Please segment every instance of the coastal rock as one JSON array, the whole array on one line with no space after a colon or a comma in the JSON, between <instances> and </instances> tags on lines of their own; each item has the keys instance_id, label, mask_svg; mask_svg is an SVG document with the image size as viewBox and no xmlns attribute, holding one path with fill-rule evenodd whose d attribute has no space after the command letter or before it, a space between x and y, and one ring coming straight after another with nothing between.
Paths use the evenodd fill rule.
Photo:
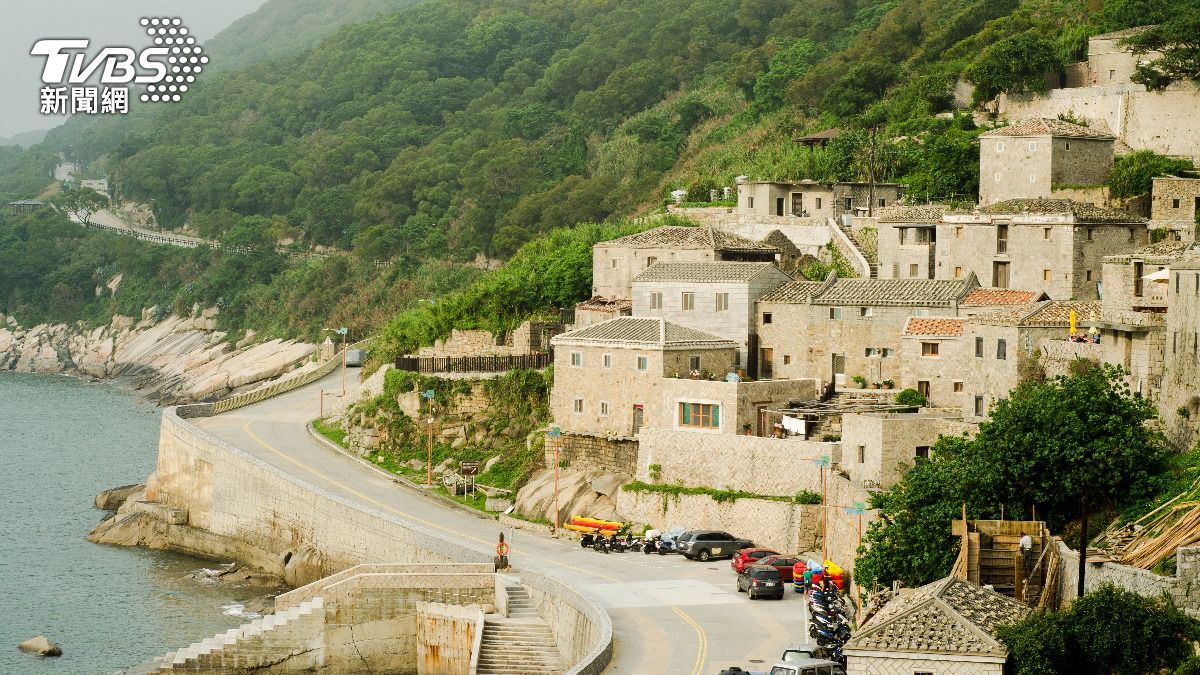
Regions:
<instances>
[{"instance_id":1,"label":"coastal rock","mask_svg":"<svg viewBox=\"0 0 1200 675\"><path fill-rule=\"evenodd\" d=\"M610 497L595 492L591 487L591 482L585 474L578 472L566 471L559 473L559 488L558 492L559 514L564 521L572 515L577 515L608 519L615 517L616 513L615 504ZM516 499L516 511L523 515L553 521L555 514L554 470L545 470L538 474L518 492Z\"/></svg>"},{"instance_id":2,"label":"coastal rock","mask_svg":"<svg viewBox=\"0 0 1200 675\"><path fill-rule=\"evenodd\" d=\"M62 650L53 642L44 636L37 636L19 644L19 649L22 651L42 656L62 656Z\"/></svg>"},{"instance_id":3,"label":"coastal rock","mask_svg":"<svg viewBox=\"0 0 1200 675\"><path fill-rule=\"evenodd\" d=\"M96 507L103 510L114 511L120 508L130 496L145 489L145 484L139 484L135 485L127 485L102 491L96 496L95 503Z\"/></svg>"}]
</instances>

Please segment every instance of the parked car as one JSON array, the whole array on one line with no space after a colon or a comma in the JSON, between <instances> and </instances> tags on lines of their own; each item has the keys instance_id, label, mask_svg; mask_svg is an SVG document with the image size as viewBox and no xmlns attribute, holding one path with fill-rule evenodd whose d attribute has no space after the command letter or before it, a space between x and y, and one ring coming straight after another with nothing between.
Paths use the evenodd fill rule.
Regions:
<instances>
[{"instance_id":1,"label":"parked car","mask_svg":"<svg viewBox=\"0 0 1200 675\"><path fill-rule=\"evenodd\" d=\"M780 572L785 584L792 582L794 566L800 560L797 556L779 555L778 554L760 559L757 564L769 565L777 568Z\"/></svg>"},{"instance_id":2,"label":"parked car","mask_svg":"<svg viewBox=\"0 0 1200 675\"><path fill-rule=\"evenodd\" d=\"M740 574L746 566L757 563L761 559L766 557L780 555L777 551L765 548L748 548L737 551L731 559L731 567L736 573Z\"/></svg>"},{"instance_id":3,"label":"parked car","mask_svg":"<svg viewBox=\"0 0 1200 675\"><path fill-rule=\"evenodd\" d=\"M787 646L783 652L780 660L784 662L798 661L804 659L815 659L819 646L815 643L807 642L809 643L794 643Z\"/></svg>"},{"instance_id":4,"label":"parked car","mask_svg":"<svg viewBox=\"0 0 1200 675\"><path fill-rule=\"evenodd\" d=\"M845 672L837 662L821 659L807 659L779 662L772 669L769 675L841 675Z\"/></svg>"},{"instance_id":5,"label":"parked car","mask_svg":"<svg viewBox=\"0 0 1200 675\"><path fill-rule=\"evenodd\" d=\"M781 600L784 595L784 585L778 569L770 566L762 565L750 565L737 577L737 592L747 592L751 600L761 597L774 597Z\"/></svg>"},{"instance_id":6,"label":"parked car","mask_svg":"<svg viewBox=\"0 0 1200 675\"><path fill-rule=\"evenodd\" d=\"M698 559L706 562L714 557L732 556L741 549L754 547L753 542L735 537L727 532L710 530L693 530L680 535L675 542L674 549L689 559Z\"/></svg>"}]
</instances>

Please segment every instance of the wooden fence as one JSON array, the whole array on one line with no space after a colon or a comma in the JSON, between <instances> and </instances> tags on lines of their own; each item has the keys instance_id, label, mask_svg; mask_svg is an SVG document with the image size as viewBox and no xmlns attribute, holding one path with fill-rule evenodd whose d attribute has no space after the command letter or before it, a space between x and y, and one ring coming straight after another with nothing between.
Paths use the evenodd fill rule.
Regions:
<instances>
[{"instance_id":1,"label":"wooden fence","mask_svg":"<svg viewBox=\"0 0 1200 675\"><path fill-rule=\"evenodd\" d=\"M553 364L553 356L548 353L536 353L526 355L459 357L420 357L404 356L396 359L395 366L397 370L430 374L441 373L505 372L516 369L543 369Z\"/></svg>"}]
</instances>

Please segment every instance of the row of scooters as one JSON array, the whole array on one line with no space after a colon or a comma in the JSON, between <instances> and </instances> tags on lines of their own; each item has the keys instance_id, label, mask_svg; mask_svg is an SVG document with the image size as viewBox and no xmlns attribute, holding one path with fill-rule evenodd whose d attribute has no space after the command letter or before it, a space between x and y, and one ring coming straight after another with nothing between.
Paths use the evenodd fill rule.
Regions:
<instances>
[{"instance_id":1,"label":"row of scooters","mask_svg":"<svg viewBox=\"0 0 1200 675\"><path fill-rule=\"evenodd\" d=\"M842 652L843 647L850 637L850 626L847 616L846 605L836 583L826 575L818 581L811 583L807 591L811 621L808 632L824 653L823 657L840 663L845 667L846 659Z\"/></svg>"},{"instance_id":2,"label":"row of scooters","mask_svg":"<svg viewBox=\"0 0 1200 675\"><path fill-rule=\"evenodd\" d=\"M582 548L591 548L597 552L610 553L637 552L664 555L675 552L674 547L674 539L684 532L684 528L675 528L659 534L653 530L648 531L651 536L640 537L629 534L614 534L606 536L599 533L584 533L579 541Z\"/></svg>"}]
</instances>

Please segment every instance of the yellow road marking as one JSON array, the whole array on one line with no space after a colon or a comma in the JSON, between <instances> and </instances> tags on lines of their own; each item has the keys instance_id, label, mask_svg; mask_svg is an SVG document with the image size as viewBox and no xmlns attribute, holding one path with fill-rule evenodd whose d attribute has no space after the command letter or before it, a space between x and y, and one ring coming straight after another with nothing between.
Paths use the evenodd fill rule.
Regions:
<instances>
[{"instance_id":1,"label":"yellow road marking","mask_svg":"<svg viewBox=\"0 0 1200 675\"><path fill-rule=\"evenodd\" d=\"M708 640L706 633L702 627L686 613L676 606L672 606L671 609L694 629L697 635L698 642L697 657L692 671L692 675L702 675L705 664L707 660Z\"/></svg>"},{"instance_id":2,"label":"yellow road marking","mask_svg":"<svg viewBox=\"0 0 1200 675\"><path fill-rule=\"evenodd\" d=\"M482 544L491 547L491 542L446 527L414 516L364 494L345 484L317 470L282 452L263 440L250 429L251 422L247 420L242 429L253 440L271 452L302 469L377 507L406 519L437 530ZM552 560L544 559L545 562L573 571L617 583L625 583L621 579L597 572L588 570Z\"/></svg>"}]
</instances>

